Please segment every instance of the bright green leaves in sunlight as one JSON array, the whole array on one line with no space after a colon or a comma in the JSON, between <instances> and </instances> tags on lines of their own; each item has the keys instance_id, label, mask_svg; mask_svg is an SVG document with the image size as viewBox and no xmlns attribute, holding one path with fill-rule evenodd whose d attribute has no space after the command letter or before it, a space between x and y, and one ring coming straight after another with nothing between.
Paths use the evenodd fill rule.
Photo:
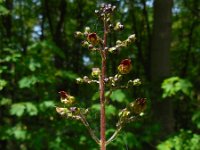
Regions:
<instances>
[{"instance_id":1,"label":"bright green leaves in sunlight","mask_svg":"<svg viewBox=\"0 0 200 150\"><path fill-rule=\"evenodd\" d=\"M12 115L16 115L14 116L20 117L26 114L28 114L30 116L34 116L38 115L39 112L43 112L48 110L46 109L54 108L55 104L53 101L49 100L48 101L44 101L38 104L38 105L31 102L21 102L12 104L10 110L10 114ZM10 103L9 99L5 99L4 101L8 103Z\"/></svg>"},{"instance_id":2,"label":"bright green leaves in sunlight","mask_svg":"<svg viewBox=\"0 0 200 150\"><path fill-rule=\"evenodd\" d=\"M39 80L36 76L32 75L33 76L23 77L19 82L19 87L22 88L29 88L34 85L38 82L39 82Z\"/></svg>"},{"instance_id":3,"label":"bright green leaves in sunlight","mask_svg":"<svg viewBox=\"0 0 200 150\"><path fill-rule=\"evenodd\" d=\"M7 129L6 131L5 129L6 134L5 135L14 137L15 139L20 140L25 140L29 138L28 136L27 127L26 126L21 124L22 123L20 123L16 124L16 125L12 127ZM4 136L5 139L8 137Z\"/></svg>"},{"instance_id":4,"label":"bright green leaves in sunlight","mask_svg":"<svg viewBox=\"0 0 200 150\"><path fill-rule=\"evenodd\" d=\"M6 80L0 79L0 91L6 86L7 82Z\"/></svg>"},{"instance_id":5,"label":"bright green leaves in sunlight","mask_svg":"<svg viewBox=\"0 0 200 150\"><path fill-rule=\"evenodd\" d=\"M119 89L117 90L112 93L110 98L112 99L110 100L116 101L120 103L128 101L126 100L126 96L125 93L121 90Z\"/></svg>"},{"instance_id":6,"label":"bright green leaves in sunlight","mask_svg":"<svg viewBox=\"0 0 200 150\"><path fill-rule=\"evenodd\" d=\"M7 10L3 5L2 6L3 0L0 0L0 16L3 15L7 15L9 12L8 8Z\"/></svg>"},{"instance_id":7,"label":"bright green leaves in sunlight","mask_svg":"<svg viewBox=\"0 0 200 150\"><path fill-rule=\"evenodd\" d=\"M186 79L182 79L178 77L172 77L165 79L162 84L161 88L163 89L163 93L162 97L164 98L173 96L179 92L180 92L186 95L187 96L191 97L192 95L192 90L193 86L192 86L191 82Z\"/></svg>"},{"instance_id":8,"label":"bright green leaves in sunlight","mask_svg":"<svg viewBox=\"0 0 200 150\"><path fill-rule=\"evenodd\" d=\"M38 110L37 108L33 103L29 102L23 102L21 103L16 103L12 105L10 111L11 115L15 115L19 117L21 117L25 112L29 114L30 116L34 116L38 114Z\"/></svg>"},{"instance_id":9,"label":"bright green leaves in sunlight","mask_svg":"<svg viewBox=\"0 0 200 150\"><path fill-rule=\"evenodd\" d=\"M160 150L173 150L171 149L176 150L199 150L200 136L200 135L196 134L191 131L189 131L181 130L178 134L173 137L172 137L161 143L157 146L157 149Z\"/></svg>"}]
</instances>

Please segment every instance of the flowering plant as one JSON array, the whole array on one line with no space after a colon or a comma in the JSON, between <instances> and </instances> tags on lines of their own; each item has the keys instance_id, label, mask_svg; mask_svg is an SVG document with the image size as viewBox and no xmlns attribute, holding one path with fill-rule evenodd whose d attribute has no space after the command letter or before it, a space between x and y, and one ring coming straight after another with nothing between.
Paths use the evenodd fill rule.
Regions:
<instances>
[{"instance_id":1,"label":"flowering plant","mask_svg":"<svg viewBox=\"0 0 200 150\"><path fill-rule=\"evenodd\" d=\"M100 99L100 138L98 138L93 130L90 126L87 120L87 114L89 113L89 109L82 108L76 107L76 101L75 97L71 95L64 91L59 92L61 98L61 102L63 103L65 107L56 107L56 111L61 115L69 118L81 121L85 126L88 130L91 136L97 144L99 144L101 150L106 150L107 145L114 140L125 124L130 122L135 121L141 116L146 107L146 98L139 98L132 102L125 108L120 111L118 115L119 117L118 121L116 124L116 130L110 138L106 140L105 131L106 133L106 125L105 106L108 105L107 101L114 90L119 89L126 89L132 86L137 86L141 84L141 82L139 79L129 80L126 85L122 85L116 84L122 77L130 72L132 67L131 59L127 58L121 61L117 68L119 72L113 77L106 77L106 65L107 61L108 53L113 53L120 50L121 48L126 47L133 43L136 39L134 34L130 35L127 39L123 41L117 40L115 46L111 47L107 47L107 36L110 32L124 29L124 26L118 21L114 26L111 22L111 17L116 7L109 4L103 4L100 9L95 11L95 12L103 22L104 34L102 38L95 33L96 32L91 32L89 27L85 28L84 32L79 31L75 32L75 37L84 39L82 42L82 46L87 47L91 52L96 51L100 54L101 58L101 68L92 68L92 72L91 74L93 78L91 79L85 75L83 78L77 78L77 83L81 84L82 83L96 83L99 85ZM107 84L110 89L107 96L105 93L106 90L105 87Z\"/></svg>"}]
</instances>

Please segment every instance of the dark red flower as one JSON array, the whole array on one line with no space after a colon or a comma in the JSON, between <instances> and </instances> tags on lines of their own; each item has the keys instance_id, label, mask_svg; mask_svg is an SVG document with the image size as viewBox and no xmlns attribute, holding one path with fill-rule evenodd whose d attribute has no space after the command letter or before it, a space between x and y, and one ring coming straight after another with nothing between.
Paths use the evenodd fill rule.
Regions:
<instances>
[{"instance_id":1,"label":"dark red flower","mask_svg":"<svg viewBox=\"0 0 200 150\"><path fill-rule=\"evenodd\" d=\"M89 33L87 37L87 40L93 45L99 44L98 43L98 37L96 33Z\"/></svg>"},{"instance_id":2,"label":"dark red flower","mask_svg":"<svg viewBox=\"0 0 200 150\"><path fill-rule=\"evenodd\" d=\"M131 60L129 59L124 59L124 61L123 59L118 67L118 69L119 73L124 74L125 74L129 73L132 67L131 62Z\"/></svg>"},{"instance_id":3,"label":"dark red flower","mask_svg":"<svg viewBox=\"0 0 200 150\"><path fill-rule=\"evenodd\" d=\"M66 99L70 96L64 91L61 91L57 93L61 94L60 95L61 99Z\"/></svg>"}]
</instances>

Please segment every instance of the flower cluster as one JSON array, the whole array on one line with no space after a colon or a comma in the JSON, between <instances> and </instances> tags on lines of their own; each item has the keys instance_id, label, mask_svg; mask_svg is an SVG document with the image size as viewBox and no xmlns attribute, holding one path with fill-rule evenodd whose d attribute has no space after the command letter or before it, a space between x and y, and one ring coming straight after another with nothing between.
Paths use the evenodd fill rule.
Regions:
<instances>
[{"instance_id":1,"label":"flower cluster","mask_svg":"<svg viewBox=\"0 0 200 150\"><path fill-rule=\"evenodd\" d=\"M56 109L57 113L58 113L62 116L64 116L68 118L76 119L77 120L81 120L83 119L83 115L86 115L88 113L88 109L79 108L75 106L75 97L70 95L66 92L65 91L61 91L59 92L60 96L61 103L64 103L65 105L65 107L56 107Z\"/></svg>"},{"instance_id":2,"label":"flower cluster","mask_svg":"<svg viewBox=\"0 0 200 150\"><path fill-rule=\"evenodd\" d=\"M139 98L137 99L133 102L132 102L125 108L119 112L119 120L117 124L115 125L118 127L120 127L127 123L128 123L135 120L135 118L136 120L138 116L141 116L146 108L146 99L144 98Z\"/></svg>"}]
</instances>

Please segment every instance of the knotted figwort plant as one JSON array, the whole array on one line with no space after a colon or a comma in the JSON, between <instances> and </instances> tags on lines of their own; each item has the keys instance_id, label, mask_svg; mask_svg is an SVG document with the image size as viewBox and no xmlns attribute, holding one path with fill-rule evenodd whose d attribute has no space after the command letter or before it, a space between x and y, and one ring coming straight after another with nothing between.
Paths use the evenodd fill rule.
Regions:
<instances>
[{"instance_id":1,"label":"knotted figwort plant","mask_svg":"<svg viewBox=\"0 0 200 150\"><path fill-rule=\"evenodd\" d=\"M103 23L103 29L104 29L102 38L94 32L91 32L89 27L86 27L84 32L79 31L75 32L75 37L84 39L82 42L82 46L86 47L92 52L99 52L101 59L101 68L92 68L92 78L85 76L82 78L77 78L77 83L81 84L86 83L90 84L93 83L99 85L100 101L100 139L96 136L94 130L90 126L87 120L87 114L89 113L89 109L82 108L78 107L75 103L75 97L71 95L64 91L59 92L61 99L62 104L63 102L64 107L56 107L56 111L62 116L76 120L81 121L85 126L88 130L91 136L94 140L100 147L100 150L106 150L106 146L114 140L121 130L125 124L135 121L140 117L141 117L146 107L146 98L138 98L134 101L128 104L127 107L120 111L118 115L119 117L118 121L116 124L116 129L112 136L107 140L105 135L106 131L106 123L105 106L110 104L107 103L113 91L117 89L126 89L132 86L139 86L141 83L140 79L129 80L125 85L119 85L119 81L123 78L121 77L124 76L130 72L132 67L130 59L123 59L117 68L118 72L116 75L108 77L106 75L106 65L108 53L112 53L113 55L122 48L128 46L133 43L136 39L135 34L130 35L127 39L123 41L117 40L115 46L111 47L107 47L107 37L110 32L118 31L123 29L125 27L118 21L114 26L112 23L111 18L114 11L116 7L109 4L102 4L99 10L94 11ZM107 94L104 92L107 91Z\"/></svg>"}]
</instances>

